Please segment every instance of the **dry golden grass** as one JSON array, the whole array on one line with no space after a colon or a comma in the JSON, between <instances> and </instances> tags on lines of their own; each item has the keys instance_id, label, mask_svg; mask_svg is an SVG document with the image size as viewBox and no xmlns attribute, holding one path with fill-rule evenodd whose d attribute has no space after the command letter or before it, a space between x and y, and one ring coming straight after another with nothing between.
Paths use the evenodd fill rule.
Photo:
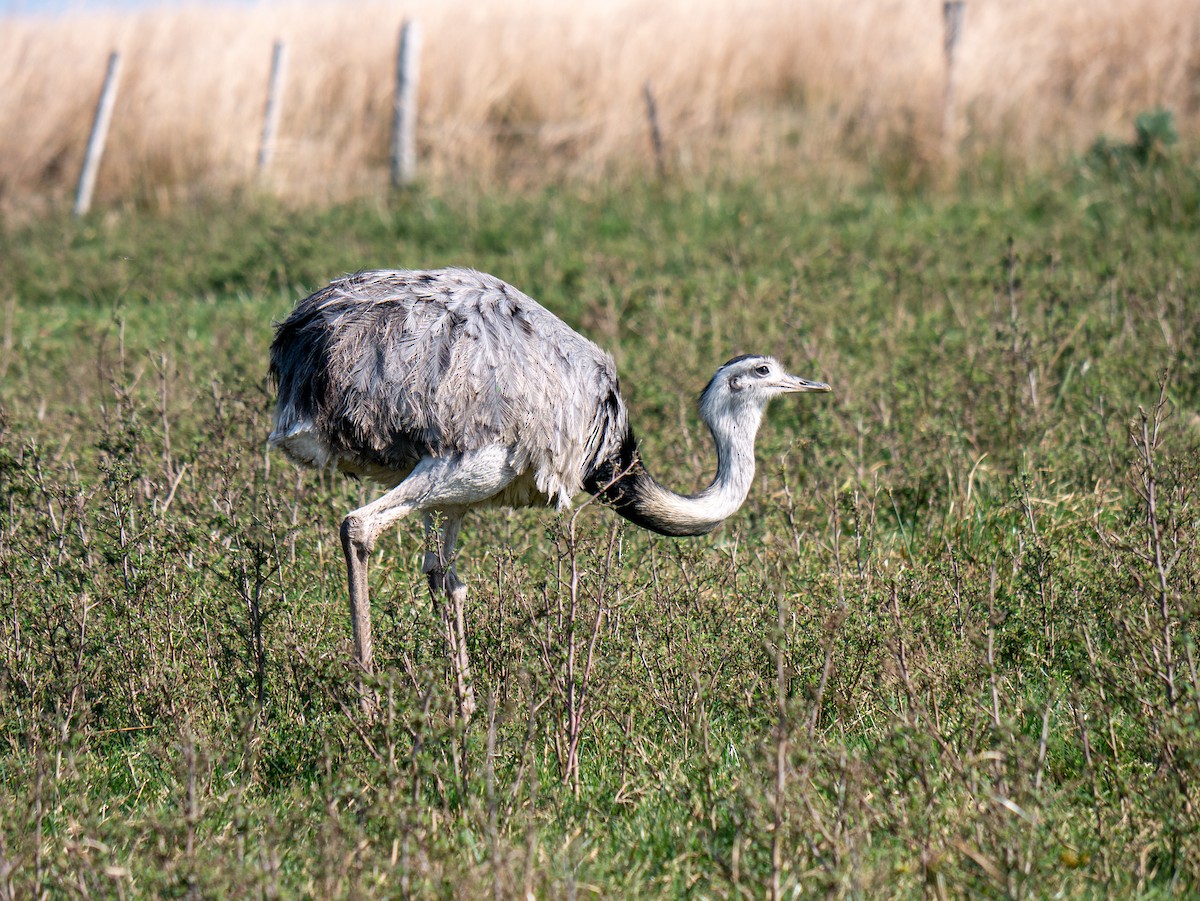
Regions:
<instances>
[{"instance_id":1,"label":"dry golden grass","mask_svg":"<svg viewBox=\"0 0 1200 901\"><path fill-rule=\"evenodd\" d=\"M280 193L314 199L370 190L385 182L393 59L399 23L409 15L424 28L419 145L424 178L487 182L599 177L652 165L641 87L649 79L657 96L670 165L677 170L778 166L791 170L879 161L920 172L940 157L944 76L940 1L884 0L862 3L774 0L603 0L575 10L549 0L515 0L486 7L464 0L410 0L404 3L287 4L10 18L0 35L0 201L68 197L77 174L107 53L115 47L125 54L125 70L99 188L100 200L135 197L164 201L187 189L220 189L252 179L272 41L286 40L290 57L279 152L269 180ZM1159 104L1173 110L1185 135L1193 134L1200 105L1200 5L1193 0L1058 0L969 0L956 77L961 150L967 160L994 153L1015 161L1043 160L1085 146L1101 133L1125 135L1136 113Z\"/></svg>"}]
</instances>

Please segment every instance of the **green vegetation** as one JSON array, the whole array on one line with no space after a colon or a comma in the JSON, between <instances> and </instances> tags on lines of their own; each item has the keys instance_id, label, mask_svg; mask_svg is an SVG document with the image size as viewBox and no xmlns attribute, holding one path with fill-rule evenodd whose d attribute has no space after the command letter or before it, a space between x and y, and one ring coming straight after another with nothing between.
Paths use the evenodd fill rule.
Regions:
<instances>
[{"instance_id":1,"label":"green vegetation","mask_svg":"<svg viewBox=\"0 0 1200 901\"><path fill-rule=\"evenodd\" d=\"M1167 153L1110 166L1088 165L1016 186L968 187L953 196L775 182L548 190L520 197L415 193L303 214L251 197L164 214L118 211L80 224L54 219L0 230L0 897L72 894L114 896L737 896L790 895L1162 896L1200 891L1200 686L1195 649L1200 598L1200 178ZM470 582L471 649L481 710L466 728L456 721L437 622L420 570L419 523L380 543L372 573L382 716L368 721L356 705L338 522L371 488L294 468L263 448L271 417L264 369L271 328L300 296L345 270L454 264L486 269L521 287L614 353L652 469L679 489L701 482L715 463L693 402L715 365L743 350L774 352L795 372L832 383L835 395L775 403L759 443L760 474L746 508L712 537L682 542L648 536L592 504L573 519L535 510L469 519L459 569Z\"/></svg>"}]
</instances>

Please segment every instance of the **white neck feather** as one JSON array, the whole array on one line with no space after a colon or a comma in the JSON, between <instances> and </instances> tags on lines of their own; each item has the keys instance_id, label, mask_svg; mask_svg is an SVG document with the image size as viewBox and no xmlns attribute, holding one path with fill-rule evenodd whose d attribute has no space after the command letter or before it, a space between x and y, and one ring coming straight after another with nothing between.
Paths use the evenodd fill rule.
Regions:
<instances>
[{"instance_id":1,"label":"white neck feather","mask_svg":"<svg viewBox=\"0 0 1200 901\"><path fill-rule=\"evenodd\" d=\"M646 473L639 481L636 492L637 513L647 526L668 535L694 535L708 533L739 509L748 495L755 473L754 443L763 412L757 408L742 408L736 417L728 410L714 411L706 418L716 444L718 463L717 473L711 484L701 492L691 495L680 495L666 488Z\"/></svg>"}]
</instances>

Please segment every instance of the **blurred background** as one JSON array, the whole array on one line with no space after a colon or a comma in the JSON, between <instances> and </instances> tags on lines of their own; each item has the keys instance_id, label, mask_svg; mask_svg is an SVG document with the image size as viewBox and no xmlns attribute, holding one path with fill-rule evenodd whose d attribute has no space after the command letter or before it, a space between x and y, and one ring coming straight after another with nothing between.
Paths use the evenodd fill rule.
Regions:
<instances>
[{"instance_id":1,"label":"blurred background","mask_svg":"<svg viewBox=\"0 0 1200 901\"><path fill-rule=\"evenodd\" d=\"M398 35L405 19L420 24L417 152L422 180L514 185L613 178L663 168L671 171L847 175L869 169L902 186L923 184L950 171L1026 171L1093 148L1097 141L1135 142L1134 121L1145 112L1162 109L1171 115L1158 123L1167 138L1194 135L1200 102L1200 5L1192 0L967 0L952 52L942 3L934 0L808 0L603 0L579 6L541 0L480 4L462 0L186 4L128 0L68 4L58 0L6 0L0 8L0 202L7 211L51 206L72 196L111 51L123 56L109 139L97 182L97 201L167 205L191 194L254 184L301 203L367 195L387 184ZM278 100L279 128L269 166L257 166L273 49L277 40L287 47ZM657 126L662 147L656 157L651 128ZM648 117L648 84L656 121Z\"/></svg>"}]
</instances>

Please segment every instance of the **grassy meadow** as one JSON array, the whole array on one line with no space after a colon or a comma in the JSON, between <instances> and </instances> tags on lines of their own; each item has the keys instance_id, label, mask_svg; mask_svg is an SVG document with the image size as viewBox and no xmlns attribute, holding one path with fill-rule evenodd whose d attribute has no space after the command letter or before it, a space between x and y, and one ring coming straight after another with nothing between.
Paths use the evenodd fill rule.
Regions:
<instances>
[{"instance_id":1,"label":"grassy meadow","mask_svg":"<svg viewBox=\"0 0 1200 901\"><path fill-rule=\"evenodd\" d=\"M1043 176L926 195L815 179L704 180L480 193L424 189L299 214L257 194L151 213L120 209L79 222L51 216L0 229L0 897L812 897L1169 897L1200 891L1200 680L1198 674L1200 431L1200 179L1193 164L1169 154L1116 146ZM271 412L264 371L272 327L297 299L339 273L369 266L467 264L509 279L614 353L648 463L665 483L690 491L716 464L693 404L714 367L737 352L773 352L797 373L831 382L835 394L775 402L759 439L757 479L746 507L714 535L690 541L652 537L593 504L572 515L497 511L468 518L460 550L479 712L466 726L457 719L437 620L420 570L420 523L406 522L377 548L371 569L381 715L366 718L356 700L338 523L371 487L294 468L264 448Z\"/></svg>"}]
</instances>

